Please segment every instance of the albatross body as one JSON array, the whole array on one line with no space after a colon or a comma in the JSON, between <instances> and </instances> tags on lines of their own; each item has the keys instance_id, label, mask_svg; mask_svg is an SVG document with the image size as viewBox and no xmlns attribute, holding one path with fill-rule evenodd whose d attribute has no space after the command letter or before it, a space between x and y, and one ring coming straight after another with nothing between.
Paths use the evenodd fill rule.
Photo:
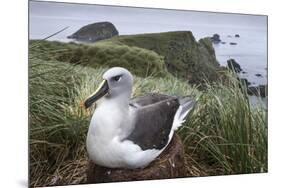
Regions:
<instances>
[{"instance_id":1,"label":"albatross body","mask_svg":"<svg viewBox=\"0 0 281 188\"><path fill-rule=\"evenodd\" d=\"M89 158L99 165L111 168L142 168L146 166L156 158L167 146L170 142L176 129L180 126L188 112L193 108L195 101L190 97L178 97L159 94L151 94L136 98L130 99L132 91L133 81L133 77L129 71L120 67L114 67L105 72L103 76L103 82L94 94L87 99L84 104L87 109L99 99L97 106L92 117L87 136L87 141L86 145Z\"/></svg>"}]
</instances>

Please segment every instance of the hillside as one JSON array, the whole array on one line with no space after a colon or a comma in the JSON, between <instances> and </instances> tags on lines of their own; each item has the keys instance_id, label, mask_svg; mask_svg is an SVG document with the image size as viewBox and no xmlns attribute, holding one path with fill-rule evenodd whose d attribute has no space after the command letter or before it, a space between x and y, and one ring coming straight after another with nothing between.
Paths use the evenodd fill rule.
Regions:
<instances>
[{"instance_id":1,"label":"hillside","mask_svg":"<svg viewBox=\"0 0 281 188\"><path fill-rule=\"evenodd\" d=\"M101 41L97 44L112 44L127 45L131 47L135 46L149 50L151 50L155 52L161 56L163 56L165 64L169 72L176 76L181 78L188 79L191 84L196 84L203 83L205 79L209 81L214 81L218 79L217 71L219 70L219 64L216 59L215 52L210 39L206 38L202 39L197 42L193 36L192 32L188 31L177 31L175 32L156 33L148 34L131 35L114 37L110 39Z\"/></svg>"},{"instance_id":2,"label":"hillside","mask_svg":"<svg viewBox=\"0 0 281 188\"><path fill-rule=\"evenodd\" d=\"M86 44L68 43L45 41L31 41L30 45L36 45L37 47L31 51L31 54L40 52L40 58L43 58L45 60L54 60L62 62L67 62L73 64L79 64L84 66L88 66L94 68L102 67L106 67L121 66L126 68L133 73L138 76L144 77L149 76L155 76L160 77L164 76L168 73L166 69L163 57L152 51L137 47L130 47L126 45L112 44L108 44L98 43L94 45Z\"/></svg>"},{"instance_id":3,"label":"hillside","mask_svg":"<svg viewBox=\"0 0 281 188\"><path fill-rule=\"evenodd\" d=\"M202 84L206 80L211 81L216 81L218 78L219 65L215 57L215 53L211 41L207 38L196 41L191 32L187 31L182 31L180 32L173 32L150 34L118 36L91 44L64 43L45 41L33 41L32 43L37 42L42 44L38 46L37 50L42 50L45 52L44 56L46 60L51 60L50 59L77 64L81 64L93 67L104 67L121 66L125 67L138 76L144 77L149 75L158 76L163 76L169 73L184 80L188 80L192 84Z\"/></svg>"}]
</instances>

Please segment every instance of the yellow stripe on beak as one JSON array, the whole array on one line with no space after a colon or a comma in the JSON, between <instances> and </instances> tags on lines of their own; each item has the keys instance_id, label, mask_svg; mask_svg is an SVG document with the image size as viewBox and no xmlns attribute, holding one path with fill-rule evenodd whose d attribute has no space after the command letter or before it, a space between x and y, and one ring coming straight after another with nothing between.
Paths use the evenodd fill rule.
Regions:
<instances>
[{"instance_id":1,"label":"yellow stripe on beak","mask_svg":"<svg viewBox=\"0 0 281 188\"><path fill-rule=\"evenodd\" d=\"M94 93L87 98L84 103L84 105L86 109L88 108L99 99L104 96L108 94L108 92L109 88L106 80L103 80L99 86Z\"/></svg>"},{"instance_id":2,"label":"yellow stripe on beak","mask_svg":"<svg viewBox=\"0 0 281 188\"><path fill-rule=\"evenodd\" d=\"M91 95L87 97L87 99L97 94L98 92L102 87L106 81L106 80L103 79L101 83L100 83L98 87Z\"/></svg>"}]
</instances>

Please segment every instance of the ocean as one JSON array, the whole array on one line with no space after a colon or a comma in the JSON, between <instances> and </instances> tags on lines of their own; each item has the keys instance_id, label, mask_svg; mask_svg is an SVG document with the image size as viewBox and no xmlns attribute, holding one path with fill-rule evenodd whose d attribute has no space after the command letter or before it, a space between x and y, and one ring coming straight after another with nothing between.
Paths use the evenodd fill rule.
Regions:
<instances>
[{"instance_id":1,"label":"ocean","mask_svg":"<svg viewBox=\"0 0 281 188\"><path fill-rule=\"evenodd\" d=\"M68 26L68 29L49 39L50 40L57 40L67 42L72 40L65 38L84 26L91 23L104 21L108 21L114 24L120 35L125 35L145 33L152 33L172 31L192 31L197 41L201 38L211 36L216 33L219 34L221 39L226 44L214 44L217 59L221 65L226 65L228 59L233 58L238 62L245 73L241 73L240 76L247 79L253 86L267 84L267 17L260 15L252 15L190 11L138 8L106 6L57 3L49 2L36 2L30 1L29 28L29 35L30 39L42 39ZM230 41L238 44L236 45L230 45ZM241 37L234 37L237 33ZM262 76L255 76L259 74Z\"/></svg>"}]
</instances>

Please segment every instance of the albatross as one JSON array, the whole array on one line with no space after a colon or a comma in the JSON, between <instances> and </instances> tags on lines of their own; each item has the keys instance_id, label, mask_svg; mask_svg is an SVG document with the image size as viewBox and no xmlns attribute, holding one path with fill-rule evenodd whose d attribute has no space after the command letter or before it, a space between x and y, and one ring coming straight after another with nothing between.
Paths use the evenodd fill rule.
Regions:
<instances>
[{"instance_id":1,"label":"albatross","mask_svg":"<svg viewBox=\"0 0 281 188\"><path fill-rule=\"evenodd\" d=\"M142 97L131 98L133 83L133 76L129 71L121 67L115 67L106 71L103 75L103 81L95 92L84 101L84 105L86 109L92 106L93 103L97 103L97 106L93 113L87 135L86 146L89 157L95 164L110 168L125 168L129 169L140 168L144 168L149 164L163 152L170 142L174 133L181 125L184 121L184 119L194 106L195 100L189 96L184 97L172 96L161 94L152 93Z\"/></svg>"}]
</instances>

